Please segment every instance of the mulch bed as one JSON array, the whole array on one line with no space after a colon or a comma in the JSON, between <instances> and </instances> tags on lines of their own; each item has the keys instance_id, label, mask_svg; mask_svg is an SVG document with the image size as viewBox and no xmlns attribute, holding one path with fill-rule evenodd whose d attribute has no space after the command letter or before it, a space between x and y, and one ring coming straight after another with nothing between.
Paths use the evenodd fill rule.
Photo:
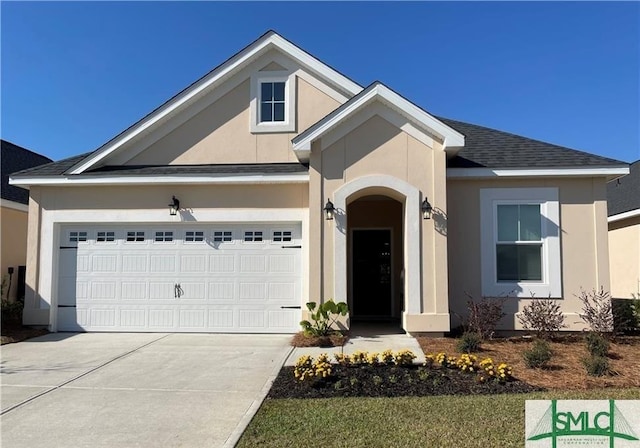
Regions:
<instances>
[{"instance_id":1,"label":"mulch bed","mask_svg":"<svg viewBox=\"0 0 640 448\"><path fill-rule=\"evenodd\" d=\"M302 332L298 332L293 337L290 344L295 347L337 347L344 346L348 339L348 335L339 332L335 332L327 336L310 336L306 335Z\"/></svg>"},{"instance_id":2,"label":"mulch bed","mask_svg":"<svg viewBox=\"0 0 640 448\"><path fill-rule=\"evenodd\" d=\"M429 369L417 366L404 367L392 366L368 366L348 367L335 364L330 378L302 382L294 378L293 367L283 367L273 384L267 397L272 399L289 398L372 397L426 396L443 395L478 395L512 393L525 393L544 389L516 380L501 384L494 381L479 383L477 375L450 369L436 368Z\"/></svg>"},{"instance_id":3,"label":"mulch bed","mask_svg":"<svg viewBox=\"0 0 640 448\"><path fill-rule=\"evenodd\" d=\"M38 329L24 326L20 323L14 322L2 322L0 344L1 345L17 342L50 333L45 329Z\"/></svg>"}]
</instances>

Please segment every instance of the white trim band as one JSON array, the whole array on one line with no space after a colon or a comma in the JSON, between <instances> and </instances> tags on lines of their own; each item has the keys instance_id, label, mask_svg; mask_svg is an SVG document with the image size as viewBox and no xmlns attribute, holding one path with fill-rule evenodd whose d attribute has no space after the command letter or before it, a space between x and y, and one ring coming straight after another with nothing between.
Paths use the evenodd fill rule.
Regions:
<instances>
[{"instance_id":1,"label":"white trim band","mask_svg":"<svg viewBox=\"0 0 640 448\"><path fill-rule=\"evenodd\" d=\"M610 223L615 222L626 219L635 217L640 216L640 209L634 209L636 210L632 210L614 215L609 216L607 220Z\"/></svg>"},{"instance_id":2,"label":"white trim band","mask_svg":"<svg viewBox=\"0 0 640 448\"><path fill-rule=\"evenodd\" d=\"M272 184L309 183L309 176L306 172L301 174L277 174L241 175L175 176L168 175L160 176L131 176L109 177L83 177L77 178L65 176L61 177L22 178L14 179L10 178L9 184L19 186L42 185L55 185L59 186L68 185L141 185L168 184Z\"/></svg>"},{"instance_id":3,"label":"white trim band","mask_svg":"<svg viewBox=\"0 0 640 448\"><path fill-rule=\"evenodd\" d=\"M0 206L20 211L27 212L28 212L28 205L5 199L0 199Z\"/></svg>"},{"instance_id":4,"label":"white trim band","mask_svg":"<svg viewBox=\"0 0 640 448\"><path fill-rule=\"evenodd\" d=\"M562 177L566 176L570 177L613 176L622 176L629 173L629 167L615 167L564 168L507 168L503 169L493 168L447 168L447 178L480 178L503 177Z\"/></svg>"}]
</instances>

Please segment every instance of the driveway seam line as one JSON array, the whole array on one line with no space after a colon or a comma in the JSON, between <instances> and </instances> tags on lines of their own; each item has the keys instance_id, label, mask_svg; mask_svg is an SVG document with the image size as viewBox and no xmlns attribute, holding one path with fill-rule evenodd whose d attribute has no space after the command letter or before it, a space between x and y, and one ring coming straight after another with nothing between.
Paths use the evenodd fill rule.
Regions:
<instances>
[{"instance_id":1,"label":"driveway seam line","mask_svg":"<svg viewBox=\"0 0 640 448\"><path fill-rule=\"evenodd\" d=\"M149 342L135 348L127 352L117 356L99 365L68 380L67 380L60 384L52 387L40 393L26 399L4 410L0 411L0 416L8 413L11 411L23 406L32 401L53 391L61 388L68 384L81 378L109 364L133 353L139 350L165 338L172 334L166 334Z\"/></svg>"},{"instance_id":2,"label":"driveway seam line","mask_svg":"<svg viewBox=\"0 0 640 448\"><path fill-rule=\"evenodd\" d=\"M272 385L286 361L295 348L291 345L282 358L274 366L269 376L258 395L251 404L240 421L224 443L222 448L234 448L239 441L242 435L261 406L269 391Z\"/></svg>"}]
</instances>

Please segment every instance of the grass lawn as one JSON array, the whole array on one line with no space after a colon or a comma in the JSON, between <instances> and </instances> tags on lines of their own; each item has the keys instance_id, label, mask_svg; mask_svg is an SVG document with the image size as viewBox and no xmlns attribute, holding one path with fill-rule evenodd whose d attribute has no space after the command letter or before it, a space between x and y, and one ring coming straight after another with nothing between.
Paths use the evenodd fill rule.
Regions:
<instances>
[{"instance_id":1,"label":"grass lawn","mask_svg":"<svg viewBox=\"0 0 640 448\"><path fill-rule=\"evenodd\" d=\"M536 393L486 396L450 396L382 398L284 399L266 400L240 440L238 447L292 447L309 446L334 447L483 447L491 446L508 447L522 447L524 443L524 401L530 399L640 399L640 388L628 389L611 389L540 392Z\"/></svg>"}]
</instances>

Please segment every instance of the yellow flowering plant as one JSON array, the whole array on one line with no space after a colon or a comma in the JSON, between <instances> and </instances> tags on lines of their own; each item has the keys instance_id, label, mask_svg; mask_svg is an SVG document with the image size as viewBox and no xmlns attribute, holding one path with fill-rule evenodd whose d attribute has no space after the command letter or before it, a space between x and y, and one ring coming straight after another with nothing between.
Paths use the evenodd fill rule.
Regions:
<instances>
[{"instance_id":1,"label":"yellow flowering plant","mask_svg":"<svg viewBox=\"0 0 640 448\"><path fill-rule=\"evenodd\" d=\"M401 366L409 366L413 364L413 360L416 359L416 355L412 351L407 349L404 349L397 352L394 357L394 361L396 365Z\"/></svg>"}]
</instances>

